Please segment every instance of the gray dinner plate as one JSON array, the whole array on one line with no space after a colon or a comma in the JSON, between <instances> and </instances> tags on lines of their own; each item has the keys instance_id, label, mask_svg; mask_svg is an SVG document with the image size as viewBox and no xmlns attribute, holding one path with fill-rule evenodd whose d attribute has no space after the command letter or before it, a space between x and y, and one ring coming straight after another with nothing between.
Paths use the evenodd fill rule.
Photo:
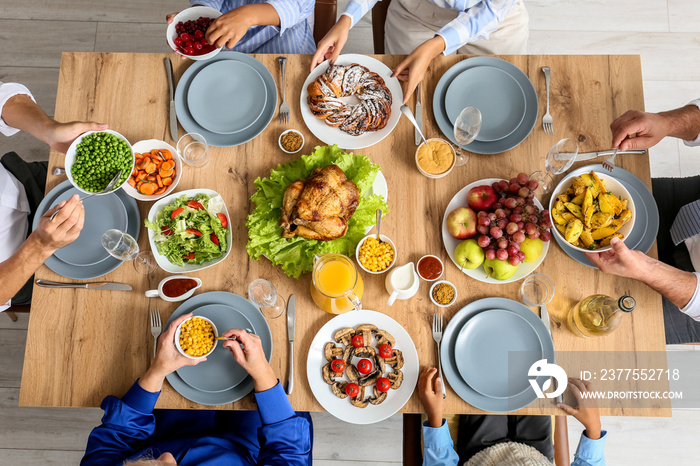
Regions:
<instances>
[{"instance_id":1,"label":"gray dinner plate","mask_svg":"<svg viewBox=\"0 0 700 466\"><path fill-rule=\"evenodd\" d=\"M78 266L66 263L53 254L44 263L49 269L66 278L81 280L93 279L103 276L119 267L124 262L111 256L104 260L90 266ZM139 235L141 222L140 213L136 201L121 189L113 192L123 204L126 210L128 221L126 232L136 239ZM57 204L56 200L64 192L72 187L71 183L67 180L57 186L47 194L37 208L36 214L31 228L36 230L41 216L51 207ZM85 217L85 223L90 222L89 218Z\"/></svg>"},{"instance_id":2,"label":"gray dinner plate","mask_svg":"<svg viewBox=\"0 0 700 466\"><path fill-rule=\"evenodd\" d=\"M531 365L542 358L542 345L534 328L521 316L513 312L505 310L488 310L470 318L460 331L455 342L455 358L458 371L467 384L481 394L496 398L507 398L515 396L531 388L528 379L528 370ZM509 352L527 353L529 364L516 367L509 366Z\"/></svg>"},{"instance_id":3,"label":"gray dinner plate","mask_svg":"<svg viewBox=\"0 0 700 466\"><path fill-rule=\"evenodd\" d=\"M204 67L194 76L188 90L187 99L188 108L194 120L204 128L219 134L233 134L247 129L259 119L264 111L267 99L267 90L261 74L248 64L237 60L223 60Z\"/></svg>"},{"instance_id":4,"label":"gray dinner plate","mask_svg":"<svg viewBox=\"0 0 700 466\"><path fill-rule=\"evenodd\" d=\"M462 72L475 67L489 66L503 70L514 78L521 87L525 95L526 105L525 114L520 124L510 135L496 141L486 142L476 140L462 147L468 151L479 154L498 154L514 148L524 141L528 137L535 125L538 115L538 99L533 85L529 78L517 67L509 62L493 57L473 57L459 62L446 71L437 84L433 96L433 112L439 127L447 139L457 144L453 131L453 126L445 110L445 101L447 89L452 81Z\"/></svg>"},{"instance_id":5,"label":"gray dinner plate","mask_svg":"<svg viewBox=\"0 0 700 466\"><path fill-rule=\"evenodd\" d=\"M213 58L205 61L198 61L194 63L185 71L177 84L175 95L176 114L180 123L187 132L194 132L203 135L210 146L221 147L231 147L240 145L251 140L263 132L273 118L277 109L277 89L275 81L269 70L258 60L248 55L236 52L227 52L219 54ZM187 103L187 96L189 92L189 87L196 74L204 68L223 60L233 60L248 64L260 74L265 84L267 99L261 116L249 127L239 132L231 134L220 134L206 129L196 122L189 111ZM247 92L244 88L240 92Z\"/></svg>"},{"instance_id":6,"label":"gray dinner plate","mask_svg":"<svg viewBox=\"0 0 700 466\"><path fill-rule=\"evenodd\" d=\"M504 138L511 134L521 124L526 112L526 106L525 95L519 83L509 74L501 69L490 66L479 66L465 70L452 80L447 89L444 102L446 114L453 125L464 108L469 107L477 108L482 116L482 123L481 128L475 140L485 142L493 142Z\"/></svg>"},{"instance_id":7,"label":"gray dinner plate","mask_svg":"<svg viewBox=\"0 0 700 466\"><path fill-rule=\"evenodd\" d=\"M514 411L527 406L538 398L532 388L509 398L495 398L484 395L476 391L462 379L457 368L455 348L459 332L469 319L485 311L500 309L512 312L524 318L535 330L543 348L544 359L551 363L555 363L553 341L548 330L537 315L532 310L520 303L506 298L485 298L471 303L459 310L450 320L443 333L443 338L440 347L442 369L446 380L459 397L471 405L485 411L501 413ZM540 386L545 382L546 377L541 377L537 379Z\"/></svg>"},{"instance_id":8,"label":"gray dinner plate","mask_svg":"<svg viewBox=\"0 0 700 466\"><path fill-rule=\"evenodd\" d=\"M105 195L95 196L82 200L85 211L85 222L78 238L68 245L56 250L55 256L67 264L79 266L87 266L96 264L111 256L102 245L101 238L104 232L110 229L125 231L128 225L128 221L125 207L116 194L110 193ZM55 203L59 203L64 200L68 200L74 194L83 195L80 191L73 187L57 196Z\"/></svg>"},{"instance_id":9,"label":"gray dinner plate","mask_svg":"<svg viewBox=\"0 0 700 466\"><path fill-rule=\"evenodd\" d=\"M253 332L260 337L264 352L268 361L270 361L273 349L271 331L264 316L254 305L244 298L238 295L226 292L209 292L194 296L179 306L168 320L163 329L167 329L171 322L181 315L196 311L200 307L211 304L217 304L231 307L239 311L251 322ZM182 380L176 371L165 377L171 385L180 395L189 400L203 405L214 406L235 402L250 393L254 387L254 383L251 377L247 377L239 384L227 390L219 392L205 392L192 387Z\"/></svg>"},{"instance_id":10,"label":"gray dinner plate","mask_svg":"<svg viewBox=\"0 0 700 466\"><path fill-rule=\"evenodd\" d=\"M184 366L176 371L182 380L193 388L206 392L219 392L233 388L244 380L249 374L236 362L230 350L223 347L223 341L217 341L216 347L212 353L208 356L206 361L200 363L195 366ZM238 310L232 307L219 304L211 304L200 307L193 311L193 315L205 317L212 321L220 334L232 328L241 329L252 329L252 323Z\"/></svg>"},{"instance_id":11,"label":"gray dinner plate","mask_svg":"<svg viewBox=\"0 0 700 466\"><path fill-rule=\"evenodd\" d=\"M628 248L638 250L647 253L655 242L659 228L659 214L656 202L650 190L640 179L630 172L617 166L612 172L605 172L602 163L581 167L567 174L579 175L593 171L603 172L618 180L629 192L635 207L635 222L633 228L628 237L624 241ZM567 255L579 263L592 268L596 268L586 257L583 252L572 249L554 233L552 236Z\"/></svg>"}]
</instances>

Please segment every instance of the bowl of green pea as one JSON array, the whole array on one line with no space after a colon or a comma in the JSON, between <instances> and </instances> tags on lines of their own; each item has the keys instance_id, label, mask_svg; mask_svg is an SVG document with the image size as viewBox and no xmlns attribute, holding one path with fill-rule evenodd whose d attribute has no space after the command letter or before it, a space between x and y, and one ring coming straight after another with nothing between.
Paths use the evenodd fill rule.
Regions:
<instances>
[{"instance_id":1,"label":"bowl of green pea","mask_svg":"<svg viewBox=\"0 0 700 466\"><path fill-rule=\"evenodd\" d=\"M65 162L66 175L73 186L87 194L103 191L119 170L123 170L119 181L114 189L118 189L127 182L134 168L135 161L132 146L125 137L115 131L109 130L101 131L88 131L77 138L71 145L66 153Z\"/></svg>"}]
</instances>

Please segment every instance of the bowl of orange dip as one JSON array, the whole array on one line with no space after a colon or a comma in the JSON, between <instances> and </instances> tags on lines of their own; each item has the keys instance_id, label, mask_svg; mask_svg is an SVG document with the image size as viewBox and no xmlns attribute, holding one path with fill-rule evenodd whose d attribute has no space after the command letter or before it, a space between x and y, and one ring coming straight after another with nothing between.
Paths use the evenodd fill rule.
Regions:
<instances>
[{"instance_id":1,"label":"bowl of orange dip","mask_svg":"<svg viewBox=\"0 0 700 466\"><path fill-rule=\"evenodd\" d=\"M436 179L446 176L454 167L456 160L456 155L453 147L445 140L437 138L432 138L427 140L428 144L427 146L424 141L417 149L415 158L417 168L424 176Z\"/></svg>"}]
</instances>

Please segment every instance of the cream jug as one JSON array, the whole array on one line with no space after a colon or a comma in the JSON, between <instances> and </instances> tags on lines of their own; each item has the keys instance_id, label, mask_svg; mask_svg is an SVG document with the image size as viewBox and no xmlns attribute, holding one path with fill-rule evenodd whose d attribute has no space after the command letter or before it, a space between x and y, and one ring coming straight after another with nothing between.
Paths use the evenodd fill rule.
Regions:
<instances>
[{"instance_id":1,"label":"cream jug","mask_svg":"<svg viewBox=\"0 0 700 466\"><path fill-rule=\"evenodd\" d=\"M420 281L412 261L406 264L395 268L389 272L385 280L385 287L390 296L386 304L391 306L396 299L409 299L415 295L419 289Z\"/></svg>"}]
</instances>

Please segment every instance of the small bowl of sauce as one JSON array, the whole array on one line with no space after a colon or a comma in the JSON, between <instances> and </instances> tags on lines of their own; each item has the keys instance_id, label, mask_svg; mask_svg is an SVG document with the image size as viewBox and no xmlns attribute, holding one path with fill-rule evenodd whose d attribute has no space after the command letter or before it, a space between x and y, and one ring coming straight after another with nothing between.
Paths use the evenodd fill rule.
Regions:
<instances>
[{"instance_id":1,"label":"small bowl of sauce","mask_svg":"<svg viewBox=\"0 0 700 466\"><path fill-rule=\"evenodd\" d=\"M444 271L444 265L441 259L433 255L425 255L417 262L417 269L418 273L423 280L430 282L434 281L440 278Z\"/></svg>"},{"instance_id":2,"label":"small bowl of sauce","mask_svg":"<svg viewBox=\"0 0 700 466\"><path fill-rule=\"evenodd\" d=\"M160 282L157 290L149 290L144 293L148 297L159 297L165 301L176 302L186 300L194 294L195 290L202 286L202 281L198 278L181 275L176 275L164 279Z\"/></svg>"},{"instance_id":3,"label":"small bowl of sauce","mask_svg":"<svg viewBox=\"0 0 700 466\"><path fill-rule=\"evenodd\" d=\"M455 165L456 159L455 151L451 144L442 139L436 138L427 139L428 145L423 142L417 149L415 157L416 165L421 174L429 178L442 178L452 171Z\"/></svg>"}]
</instances>

